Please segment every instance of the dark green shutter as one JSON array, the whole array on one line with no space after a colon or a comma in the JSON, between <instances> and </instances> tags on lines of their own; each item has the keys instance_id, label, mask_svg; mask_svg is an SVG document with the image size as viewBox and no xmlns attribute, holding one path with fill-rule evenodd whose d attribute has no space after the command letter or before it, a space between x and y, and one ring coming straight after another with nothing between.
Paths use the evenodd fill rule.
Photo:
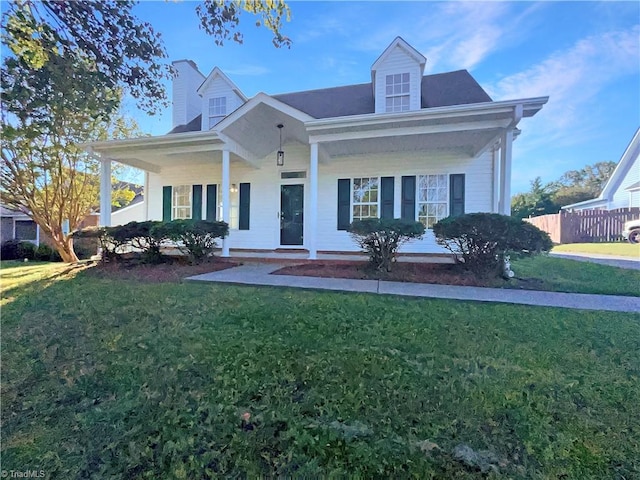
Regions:
<instances>
[{"instance_id":1,"label":"dark green shutter","mask_svg":"<svg viewBox=\"0 0 640 480\"><path fill-rule=\"evenodd\" d=\"M217 218L217 184L210 184L206 186L207 201L206 210L206 220L211 221L215 221Z\"/></svg>"},{"instance_id":2,"label":"dark green shutter","mask_svg":"<svg viewBox=\"0 0 640 480\"><path fill-rule=\"evenodd\" d=\"M465 174L452 174L450 177L450 216L457 216L465 214Z\"/></svg>"},{"instance_id":3,"label":"dark green shutter","mask_svg":"<svg viewBox=\"0 0 640 480\"><path fill-rule=\"evenodd\" d=\"M202 220L202 185L192 185L192 220Z\"/></svg>"},{"instance_id":4,"label":"dark green shutter","mask_svg":"<svg viewBox=\"0 0 640 480\"><path fill-rule=\"evenodd\" d=\"M337 205L337 230L347 230L350 224L350 209L351 183L350 179L339 179L338 182Z\"/></svg>"},{"instance_id":5,"label":"dark green shutter","mask_svg":"<svg viewBox=\"0 0 640 480\"><path fill-rule=\"evenodd\" d=\"M250 183L240 183L239 188L239 230L249 230L250 220Z\"/></svg>"},{"instance_id":6,"label":"dark green shutter","mask_svg":"<svg viewBox=\"0 0 640 480\"><path fill-rule=\"evenodd\" d=\"M172 212L172 186L163 186L163 211L162 209L163 214L162 218L164 222L169 222L172 218L171 212Z\"/></svg>"},{"instance_id":7,"label":"dark green shutter","mask_svg":"<svg viewBox=\"0 0 640 480\"><path fill-rule=\"evenodd\" d=\"M402 195L401 208L401 218L408 220L415 221L415 208L416 186L416 176L403 176L401 183L402 190L401 195Z\"/></svg>"},{"instance_id":8,"label":"dark green shutter","mask_svg":"<svg viewBox=\"0 0 640 480\"><path fill-rule=\"evenodd\" d=\"M381 177L381 213L380 218L390 219L394 219L394 177Z\"/></svg>"}]
</instances>

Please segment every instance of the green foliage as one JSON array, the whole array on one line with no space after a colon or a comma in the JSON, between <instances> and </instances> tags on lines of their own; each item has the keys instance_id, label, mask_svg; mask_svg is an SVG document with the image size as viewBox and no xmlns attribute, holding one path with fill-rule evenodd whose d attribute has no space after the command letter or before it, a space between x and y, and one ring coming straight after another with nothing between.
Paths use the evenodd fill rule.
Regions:
<instances>
[{"instance_id":1,"label":"green foliage","mask_svg":"<svg viewBox=\"0 0 640 480\"><path fill-rule=\"evenodd\" d=\"M616 162L599 162L593 165L587 165L582 169L565 172L559 180L543 185L540 176L531 182L531 188L529 192L513 195L511 203L513 217L520 218L528 218L548 214L557 213L563 206L595 198L600 194L616 166Z\"/></svg>"},{"instance_id":2,"label":"green foliage","mask_svg":"<svg viewBox=\"0 0 640 480\"><path fill-rule=\"evenodd\" d=\"M451 452L461 442L479 451L489 450L502 460L499 473L489 473L487 478L637 478L640 474L640 422L637 411L640 338L635 314L353 294L199 284L151 284L92 276L90 270L66 277L59 265L47 265L39 279L32 266L2 269L3 300L1 348L3 367L2 409L3 443L2 469L19 470L35 458L51 478L453 478L470 480L484 477L455 460Z\"/></svg>"},{"instance_id":3,"label":"green foliage","mask_svg":"<svg viewBox=\"0 0 640 480\"><path fill-rule=\"evenodd\" d=\"M228 233L228 225L224 222L200 220L175 220L170 222L161 223L151 228L152 234L159 238L166 238L175 242L179 250L188 256L194 262L199 262L212 254L216 246L216 239L225 237Z\"/></svg>"},{"instance_id":4,"label":"green foliage","mask_svg":"<svg viewBox=\"0 0 640 480\"><path fill-rule=\"evenodd\" d=\"M34 253L34 259L42 261L49 261L58 262L62 260L62 259L59 253L46 244L40 244L37 248Z\"/></svg>"},{"instance_id":5,"label":"green foliage","mask_svg":"<svg viewBox=\"0 0 640 480\"><path fill-rule=\"evenodd\" d=\"M7 240L0 247L0 257L3 261L8 260L20 260L24 259L33 260L35 257L37 247L33 243L19 240Z\"/></svg>"},{"instance_id":6,"label":"green foliage","mask_svg":"<svg viewBox=\"0 0 640 480\"><path fill-rule=\"evenodd\" d=\"M560 206L555 203L552 198L552 192L549 186L543 186L539 176L531 184L531 189L528 193L514 195L511 200L512 216L516 218L520 219L555 213L559 211Z\"/></svg>"},{"instance_id":7,"label":"green foliage","mask_svg":"<svg viewBox=\"0 0 640 480\"><path fill-rule=\"evenodd\" d=\"M497 214L481 213L473 213L460 216L445 218L434 225L433 230L437 243L445 247L463 261L466 268L480 276L502 276L504 265L504 258L506 254L518 256L525 255L534 255L552 249L552 243L547 233L528 223L512 217Z\"/></svg>"},{"instance_id":8,"label":"green foliage","mask_svg":"<svg viewBox=\"0 0 640 480\"><path fill-rule=\"evenodd\" d=\"M354 240L369 256L369 260L372 267L379 271L390 271L398 249L402 244L414 239L421 239L426 228L419 222L395 219L370 218L352 222L348 230Z\"/></svg>"},{"instance_id":9,"label":"green foliage","mask_svg":"<svg viewBox=\"0 0 640 480\"><path fill-rule=\"evenodd\" d=\"M214 37L215 44L222 46L225 40L231 39L239 44L243 43L243 34L236 29L240 22L240 16L243 11L251 14L260 16L261 20L256 21L257 26L263 25L274 34L272 41L273 45L278 48L284 46L290 47L292 40L281 33L283 19L289 22L290 18L290 12L289 8L284 0L274 0L267 2L251 2L240 0L227 1L223 0L204 0L195 8L200 21L200 26L205 32Z\"/></svg>"}]
</instances>

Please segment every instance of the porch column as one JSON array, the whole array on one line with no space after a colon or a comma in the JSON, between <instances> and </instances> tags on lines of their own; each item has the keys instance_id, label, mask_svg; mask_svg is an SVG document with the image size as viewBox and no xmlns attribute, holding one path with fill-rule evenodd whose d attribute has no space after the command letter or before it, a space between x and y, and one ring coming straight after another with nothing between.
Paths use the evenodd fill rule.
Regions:
<instances>
[{"instance_id":1,"label":"porch column","mask_svg":"<svg viewBox=\"0 0 640 480\"><path fill-rule=\"evenodd\" d=\"M222 150L222 182L221 186L222 192L222 220L228 224L230 221L230 155L229 150ZM229 244L229 235L223 239L221 257L230 257Z\"/></svg>"},{"instance_id":2,"label":"porch column","mask_svg":"<svg viewBox=\"0 0 640 480\"><path fill-rule=\"evenodd\" d=\"M500 190L501 194L500 196L502 203L499 213L506 215L511 215L511 173L512 153L513 129L508 129L502 135L501 141L500 176L501 183Z\"/></svg>"},{"instance_id":3,"label":"porch column","mask_svg":"<svg viewBox=\"0 0 640 480\"><path fill-rule=\"evenodd\" d=\"M111 226L111 203L112 199L111 194L111 160L105 158L100 160L100 219L99 217L100 226Z\"/></svg>"},{"instance_id":4,"label":"porch column","mask_svg":"<svg viewBox=\"0 0 640 480\"><path fill-rule=\"evenodd\" d=\"M498 146L497 144L492 147L492 162L493 180L492 203L492 212L497 213L501 212L500 195L500 175L498 150Z\"/></svg>"},{"instance_id":5,"label":"porch column","mask_svg":"<svg viewBox=\"0 0 640 480\"><path fill-rule=\"evenodd\" d=\"M310 188L308 216L308 226L309 230L307 236L307 244L309 251L309 259L313 260L317 259L317 228L318 206L318 143L312 143L310 146L310 163L309 182Z\"/></svg>"}]
</instances>

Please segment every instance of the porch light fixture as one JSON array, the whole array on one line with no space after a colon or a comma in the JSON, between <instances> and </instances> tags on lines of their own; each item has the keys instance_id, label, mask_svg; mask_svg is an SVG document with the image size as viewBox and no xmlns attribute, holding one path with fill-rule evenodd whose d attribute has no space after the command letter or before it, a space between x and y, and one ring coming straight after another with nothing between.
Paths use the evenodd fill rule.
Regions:
<instances>
[{"instance_id":1,"label":"porch light fixture","mask_svg":"<svg viewBox=\"0 0 640 480\"><path fill-rule=\"evenodd\" d=\"M277 153L277 161L276 163L278 167L280 167L284 166L284 152L282 149L282 128L285 126L282 124L278 124L277 127L279 129L280 139L279 145L279 149Z\"/></svg>"},{"instance_id":2,"label":"porch light fixture","mask_svg":"<svg viewBox=\"0 0 640 480\"><path fill-rule=\"evenodd\" d=\"M238 192L238 188L236 184L234 182L232 185L231 183L230 192L232 193L236 193Z\"/></svg>"}]
</instances>

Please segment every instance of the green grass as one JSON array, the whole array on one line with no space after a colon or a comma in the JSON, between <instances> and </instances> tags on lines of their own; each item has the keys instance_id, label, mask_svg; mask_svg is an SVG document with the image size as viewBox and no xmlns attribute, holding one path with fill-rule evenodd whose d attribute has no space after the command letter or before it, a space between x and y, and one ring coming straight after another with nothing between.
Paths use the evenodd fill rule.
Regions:
<instances>
[{"instance_id":1,"label":"green grass","mask_svg":"<svg viewBox=\"0 0 640 480\"><path fill-rule=\"evenodd\" d=\"M422 300L359 294L323 293L285 289L166 283L151 284L95 278L87 270L56 276L56 266L40 266L40 280L32 270L23 283L15 281L24 268L4 268L0 275L14 279L2 309L2 469L43 469L50 478L183 478L284 476L303 477L428 478L478 478L482 475L460 464L450 453L461 442L477 450L490 450L499 457L499 473L490 473L488 478L639 478L640 424L636 409L640 391L640 326L636 315L467 302ZM439 446L424 454L419 446Z\"/></svg>"},{"instance_id":2,"label":"green grass","mask_svg":"<svg viewBox=\"0 0 640 480\"><path fill-rule=\"evenodd\" d=\"M506 288L521 288L562 292L615 295L640 296L640 270L625 269L598 264L546 256L517 259L512 262L512 267L517 277L509 281L498 281L496 285Z\"/></svg>"},{"instance_id":3,"label":"green grass","mask_svg":"<svg viewBox=\"0 0 640 480\"><path fill-rule=\"evenodd\" d=\"M591 253L604 255L625 256L635 258L640 258L640 244L621 243L587 243L565 244L556 246L553 248L553 252L558 253Z\"/></svg>"}]
</instances>

